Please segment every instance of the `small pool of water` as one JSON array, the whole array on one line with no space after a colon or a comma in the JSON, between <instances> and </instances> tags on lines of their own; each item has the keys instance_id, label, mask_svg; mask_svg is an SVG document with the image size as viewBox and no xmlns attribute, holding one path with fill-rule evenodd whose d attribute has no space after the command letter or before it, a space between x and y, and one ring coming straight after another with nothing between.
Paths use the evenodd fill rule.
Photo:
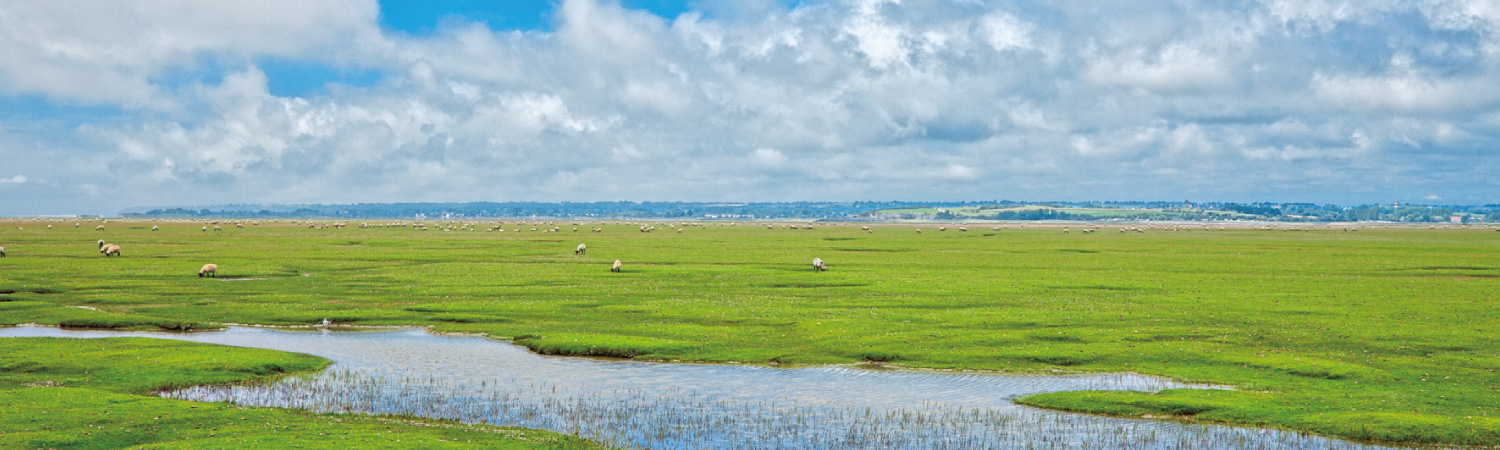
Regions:
<instances>
[{"instance_id":1,"label":"small pool of water","mask_svg":"<svg viewBox=\"0 0 1500 450\"><path fill-rule=\"evenodd\" d=\"M202 401L228 401L247 405L303 408L321 412L394 413L551 430L590 438L625 447L673 449L706 448L791 448L814 449L861 448L1052 448L1129 449L1164 448L1366 449L1385 448L1283 431L1110 418L1052 412L1014 405L1009 399L1026 394L1071 390L1156 390L1182 388L1210 388L1133 374L1073 375L1018 375L870 369L843 365L786 369L743 365L677 364L542 356L508 343L477 337L437 336L418 329L367 331L301 331L240 327L221 332L179 333L80 331L36 327L0 328L0 337L46 336L83 338L141 336L308 353L335 361L328 371L255 386L209 386L166 392L163 396Z\"/></svg>"}]
</instances>

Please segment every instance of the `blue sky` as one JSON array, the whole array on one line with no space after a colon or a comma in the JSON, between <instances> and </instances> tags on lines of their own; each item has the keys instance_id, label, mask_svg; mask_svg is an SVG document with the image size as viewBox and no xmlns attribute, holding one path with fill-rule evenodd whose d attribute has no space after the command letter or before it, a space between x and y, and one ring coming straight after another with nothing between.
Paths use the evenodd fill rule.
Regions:
<instances>
[{"instance_id":1,"label":"blue sky","mask_svg":"<svg viewBox=\"0 0 1500 450\"><path fill-rule=\"evenodd\" d=\"M1056 199L1061 200L1154 200L1500 204L1500 4L1479 0L1297 0L1083 2L955 0L616 0L378 2L370 0L282 0L243 2L69 0L0 3L0 215L110 213L134 206L317 202L682 200L695 201Z\"/></svg>"},{"instance_id":2,"label":"blue sky","mask_svg":"<svg viewBox=\"0 0 1500 450\"><path fill-rule=\"evenodd\" d=\"M482 23L494 30L545 30L551 28L553 11L558 2L550 0L522 1L448 0L426 1L415 0L411 1L380 1L380 25L387 29L417 35L429 35L445 20ZM619 2L625 8L647 11L658 16L672 18L690 10L691 1L681 0L631 0Z\"/></svg>"}]
</instances>

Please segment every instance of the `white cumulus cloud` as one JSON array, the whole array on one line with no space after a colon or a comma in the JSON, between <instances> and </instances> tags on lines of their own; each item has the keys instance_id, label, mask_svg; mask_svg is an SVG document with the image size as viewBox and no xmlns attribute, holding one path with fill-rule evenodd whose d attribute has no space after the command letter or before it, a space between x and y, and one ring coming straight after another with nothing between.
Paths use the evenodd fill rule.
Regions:
<instances>
[{"instance_id":1,"label":"white cumulus cloud","mask_svg":"<svg viewBox=\"0 0 1500 450\"><path fill-rule=\"evenodd\" d=\"M379 5L369 0L242 2L68 0L0 3L0 97L19 105L0 122L0 162L27 177L3 179L12 191L43 185L69 187L0 197L0 214L71 203L103 212L127 206L254 202L460 201L481 200L1112 199L1171 198L1355 202L1431 193L1455 202L1499 202L1500 132L1500 9L1483 0L1172 2L1014 4L947 0L828 0L797 3L707 1L676 17L661 17L607 0L561 0L544 30L494 30L480 22L448 21L425 35L386 32L378 24ZM267 58L380 74L377 81L294 96L272 94L278 72L261 66Z\"/></svg>"}]
</instances>

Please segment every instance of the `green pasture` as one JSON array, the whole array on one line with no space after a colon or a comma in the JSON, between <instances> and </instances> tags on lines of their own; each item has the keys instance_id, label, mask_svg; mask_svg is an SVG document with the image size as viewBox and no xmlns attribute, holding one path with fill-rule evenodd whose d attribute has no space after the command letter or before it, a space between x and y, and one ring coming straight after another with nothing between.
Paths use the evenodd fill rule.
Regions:
<instances>
[{"instance_id":1,"label":"green pasture","mask_svg":"<svg viewBox=\"0 0 1500 450\"><path fill-rule=\"evenodd\" d=\"M390 417L324 414L273 408L243 408L220 403L201 403L161 398L154 393L163 388L253 381L325 368L329 361L311 355L143 338L90 339L8 338L0 341L0 448L59 448L82 449L147 448L499 448L503 449L598 448L587 441L542 431L455 424L449 422Z\"/></svg>"},{"instance_id":2,"label":"green pasture","mask_svg":"<svg viewBox=\"0 0 1500 450\"><path fill-rule=\"evenodd\" d=\"M1134 372L1234 386L1238 391L1080 392L1045 394L1019 399L1024 404L1070 411L1287 428L1353 439L1446 444L1496 444L1500 433L1500 233L1488 229L1364 228L1356 233L1318 227L1304 233L1247 229L1171 231L1139 225L1146 233L1120 233L1108 225L1092 235L1033 225L995 231L985 224L939 232L936 225L817 226L795 229L752 224L673 227L668 221L643 234L637 224L547 223L504 221L505 232L486 232L495 222L471 222L478 231L442 231L450 222L425 221L427 232L407 227L308 227L286 221L204 232L200 223L110 221L105 230L29 221L0 222L0 244L10 256L0 260L0 324L35 323L93 327L203 329L218 323L309 325L325 319L348 325L426 325L441 331L489 333L545 353L764 364L876 363L916 367L1015 371ZM97 253L97 238L121 245L123 257L106 257ZM205 262L219 264L219 279L195 276ZM828 272L813 272L812 258L827 260ZM573 255L580 242L588 245L587 255ZM618 258L624 272L608 270Z\"/></svg>"}]
</instances>

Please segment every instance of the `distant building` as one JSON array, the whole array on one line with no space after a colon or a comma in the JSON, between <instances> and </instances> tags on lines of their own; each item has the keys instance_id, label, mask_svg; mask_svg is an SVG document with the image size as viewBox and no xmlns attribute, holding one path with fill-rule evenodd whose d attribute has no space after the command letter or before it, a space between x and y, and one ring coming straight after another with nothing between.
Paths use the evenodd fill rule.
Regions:
<instances>
[{"instance_id":1,"label":"distant building","mask_svg":"<svg viewBox=\"0 0 1500 450\"><path fill-rule=\"evenodd\" d=\"M1458 215L1452 215L1454 216L1450 216L1449 220L1451 223L1460 224L1463 222L1463 217Z\"/></svg>"}]
</instances>

